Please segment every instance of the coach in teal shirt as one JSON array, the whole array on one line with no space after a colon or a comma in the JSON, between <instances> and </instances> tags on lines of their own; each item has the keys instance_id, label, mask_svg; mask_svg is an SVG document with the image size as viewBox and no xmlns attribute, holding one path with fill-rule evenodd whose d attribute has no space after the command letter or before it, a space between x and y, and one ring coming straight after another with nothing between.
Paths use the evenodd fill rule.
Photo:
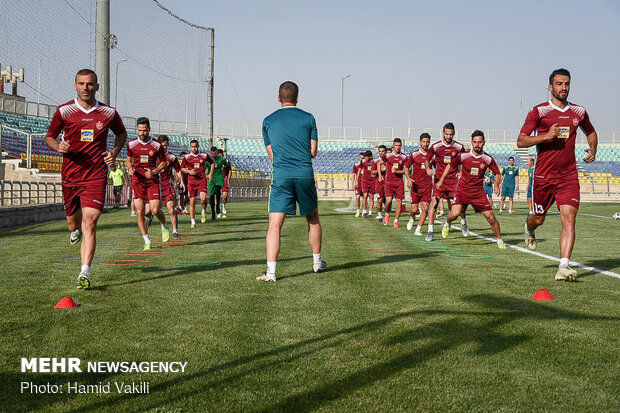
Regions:
<instances>
[{"instance_id":1,"label":"coach in teal shirt","mask_svg":"<svg viewBox=\"0 0 620 413\"><path fill-rule=\"evenodd\" d=\"M313 272L320 272L326 269L327 265L321 258L322 231L318 211L318 200L312 164L312 159L317 155L318 143L316 123L313 115L296 107L298 100L298 87L295 83L288 81L280 85L278 99L282 107L264 119L262 128L264 141L269 157L273 164L272 180L269 201L269 226L266 239L267 261L267 270L258 280L275 282L277 258L280 250L280 233L286 214L295 215L298 204L300 214L306 217L309 230L309 240L313 255Z\"/></svg>"}]
</instances>

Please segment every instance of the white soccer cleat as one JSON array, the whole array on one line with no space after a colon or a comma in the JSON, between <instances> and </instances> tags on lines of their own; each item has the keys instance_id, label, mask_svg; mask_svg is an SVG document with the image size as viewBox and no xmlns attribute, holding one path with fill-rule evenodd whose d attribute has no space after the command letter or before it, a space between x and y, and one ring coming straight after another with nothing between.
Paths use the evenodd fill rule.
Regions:
<instances>
[{"instance_id":1,"label":"white soccer cleat","mask_svg":"<svg viewBox=\"0 0 620 413\"><path fill-rule=\"evenodd\" d=\"M467 222L465 220L465 222L461 224L462 235L465 237L468 237L469 235L469 230Z\"/></svg>"},{"instance_id":2,"label":"white soccer cleat","mask_svg":"<svg viewBox=\"0 0 620 413\"><path fill-rule=\"evenodd\" d=\"M275 274L270 274L266 273L261 276L257 277L256 276L256 280L270 282L276 282L276 278Z\"/></svg>"},{"instance_id":3,"label":"white soccer cleat","mask_svg":"<svg viewBox=\"0 0 620 413\"><path fill-rule=\"evenodd\" d=\"M226 211L225 205L222 205L222 212L225 216L227 213L227 209Z\"/></svg>"},{"instance_id":4,"label":"white soccer cleat","mask_svg":"<svg viewBox=\"0 0 620 413\"><path fill-rule=\"evenodd\" d=\"M131 211L131 212L130 216L132 217L136 217L137 215L136 211Z\"/></svg>"},{"instance_id":5,"label":"white soccer cleat","mask_svg":"<svg viewBox=\"0 0 620 413\"><path fill-rule=\"evenodd\" d=\"M313 270L315 273L319 273L325 271L327 268L327 264L325 261L321 260L320 263L316 264L313 264Z\"/></svg>"},{"instance_id":6,"label":"white soccer cleat","mask_svg":"<svg viewBox=\"0 0 620 413\"><path fill-rule=\"evenodd\" d=\"M70 244L73 245L77 244L81 239L82 234L81 233L80 229L76 229L76 230L71 232L70 237Z\"/></svg>"},{"instance_id":7,"label":"white soccer cleat","mask_svg":"<svg viewBox=\"0 0 620 413\"><path fill-rule=\"evenodd\" d=\"M421 236L423 235L421 231L421 230L416 228L415 233L414 231L414 236Z\"/></svg>"},{"instance_id":8,"label":"white soccer cleat","mask_svg":"<svg viewBox=\"0 0 620 413\"><path fill-rule=\"evenodd\" d=\"M571 268L567 265L561 265L558 269L558 270L555 276L555 280L558 281L574 281L576 280L578 276L577 271Z\"/></svg>"},{"instance_id":9,"label":"white soccer cleat","mask_svg":"<svg viewBox=\"0 0 620 413\"><path fill-rule=\"evenodd\" d=\"M222 218L222 214L220 212L218 215L217 213L217 218L220 219Z\"/></svg>"},{"instance_id":10,"label":"white soccer cleat","mask_svg":"<svg viewBox=\"0 0 620 413\"><path fill-rule=\"evenodd\" d=\"M425 239L428 243L429 242L433 241L433 232L429 231L427 234L427 235Z\"/></svg>"},{"instance_id":11,"label":"white soccer cleat","mask_svg":"<svg viewBox=\"0 0 620 413\"><path fill-rule=\"evenodd\" d=\"M532 250L533 251L535 250L537 246L537 242L535 236L535 231L529 231L527 226L527 222L526 220L525 227L525 233L524 231L525 239L525 243L528 249Z\"/></svg>"},{"instance_id":12,"label":"white soccer cleat","mask_svg":"<svg viewBox=\"0 0 620 413\"><path fill-rule=\"evenodd\" d=\"M413 218L414 217L410 217L410 218L407 224L407 227L406 227L409 232L413 227L415 222Z\"/></svg>"}]
</instances>

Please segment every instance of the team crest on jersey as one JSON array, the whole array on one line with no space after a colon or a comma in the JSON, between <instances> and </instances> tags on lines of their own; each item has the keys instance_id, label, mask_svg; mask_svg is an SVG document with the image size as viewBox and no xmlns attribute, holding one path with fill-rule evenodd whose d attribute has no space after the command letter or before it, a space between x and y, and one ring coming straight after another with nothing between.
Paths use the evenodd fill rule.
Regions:
<instances>
[{"instance_id":1,"label":"team crest on jersey","mask_svg":"<svg viewBox=\"0 0 620 413\"><path fill-rule=\"evenodd\" d=\"M558 136L558 138L563 139L568 139L570 134L570 127L566 126L561 126L560 128L560 132Z\"/></svg>"},{"instance_id":2,"label":"team crest on jersey","mask_svg":"<svg viewBox=\"0 0 620 413\"><path fill-rule=\"evenodd\" d=\"M141 155L140 158L140 163L148 163L149 159L148 155Z\"/></svg>"},{"instance_id":3,"label":"team crest on jersey","mask_svg":"<svg viewBox=\"0 0 620 413\"><path fill-rule=\"evenodd\" d=\"M573 124L575 127L578 126L579 122L580 121L576 118L573 119Z\"/></svg>"},{"instance_id":4,"label":"team crest on jersey","mask_svg":"<svg viewBox=\"0 0 620 413\"><path fill-rule=\"evenodd\" d=\"M94 138L94 130L90 129L82 129L81 132L81 141L84 142L92 142Z\"/></svg>"},{"instance_id":5,"label":"team crest on jersey","mask_svg":"<svg viewBox=\"0 0 620 413\"><path fill-rule=\"evenodd\" d=\"M96 123L96 127L99 131L100 130L102 129L104 125L103 122L99 121L97 121Z\"/></svg>"}]
</instances>

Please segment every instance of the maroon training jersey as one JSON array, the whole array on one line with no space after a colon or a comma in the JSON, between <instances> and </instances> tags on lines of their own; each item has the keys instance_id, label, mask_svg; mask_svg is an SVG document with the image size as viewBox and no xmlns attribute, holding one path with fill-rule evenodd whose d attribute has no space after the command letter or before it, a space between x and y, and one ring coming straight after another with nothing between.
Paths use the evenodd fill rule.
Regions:
<instances>
[{"instance_id":1,"label":"maroon training jersey","mask_svg":"<svg viewBox=\"0 0 620 413\"><path fill-rule=\"evenodd\" d=\"M451 163L452 159L457 155L465 151L464 146L458 142L453 140L451 144L447 145L442 138L442 140L435 143L430 146L428 152L429 158L435 157L436 174L437 178L441 177L447 165ZM448 184L451 188L456 182L458 172L458 168L453 168L443 182Z\"/></svg>"},{"instance_id":2,"label":"maroon training jersey","mask_svg":"<svg viewBox=\"0 0 620 413\"><path fill-rule=\"evenodd\" d=\"M377 180L376 185L383 186L385 182L386 176L387 167L383 164L380 171L378 171L379 175L377 175ZM373 160L376 166L377 169L378 167L378 163L383 159L380 157ZM383 181L378 181L378 176L381 175L383 179L381 180Z\"/></svg>"},{"instance_id":3,"label":"maroon training jersey","mask_svg":"<svg viewBox=\"0 0 620 413\"><path fill-rule=\"evenodd\" d=\"M421 188L427 188L432 186L431 178L427 172L425 161L427 161L431 166L433 162L433 158L429 156L429 152L423 152L421 148L420 148L408 156L404 167L411 168L412 166L411 175L413 182Z\"/></svg>"},{"instance_id":4,"label":"maroon training jersey","mask_svg":"<svg viewBox=\"0 0 620 413\"><path fill-rule=\"evenodd\" d=\"M120 135L126 132L120 116L115 109L97 101L94 107L88 110L84 109L75 99L58 107L54 114L46 136L56 139L64 128L64 140L70 144L69 151L63 155L62 174L62 184L78 184L89 181L98 180L106 180L108 170L104 160L103 154L107 149L108 130L112 130L115 135Z\"/></svg>"},{"instance_id":5,"label":"maroon training jersey","mask_svg":"<svg viewBox=\"0 0 620 413\"><path fill-rule=\"evenodd\" d=\"M170 185L170 179L173 173L172 170L173 169L176 171L180 171L180 165L177 156L171 153L167 153L166 156L167 165L160 173L160 177L162 185Z\"/></svg>"},{"instance_id":6,"label":"maroon training jersey","mask_svg":"<svg viewBox=\"0 0 620 413\"><path fill-rule=\"evenodd\" d=\"M523 134L530 135L537 129L537 135L545 135L555 123L561 128L559 136L550 140L537 145L538 156L536 161L535 176L540 178L557 177L576 172L575 145L577 128L580 127L587 136L595 130L584 107L569 103L564 109L560 109L550 101L535 106L528 114L521 130Z\"/></svg>"},{"instance_id":7,"label":"maroon training jersey","mask_svg":"<svg viewBox=\"0 0 620 413\"><path fill-rule=\"evenodd\" d=\"M402 153L398 154L392 153L387 153L382 159L385 164L386 168L386 183L391 184L395 184L402 183L403 174L395 174L392 170L394 166L398 170L402 170L405 166L406 156Z\"/></svg>"},{"instance_id":8,"label":"maroon training jersey","mask_svg":"<svg viewBox=\"0 0 620 413\"><path fill-rule=\"evenodd\" d=\"M483 184L485 171L489 168L496 175L500 173L499 169L494 159L484 151L481 155L477 155L472 151L461 153L456 155L451 162L451 169L456 170L461 166L461 175L458 181L457 188L457 192L468 192L472 193L479 192L484 192Z\"/></svg>"},{"instance_id":9,"label":"maroon training jersey","mask_svg":"<svg viewBox=\"0 0 620 413\"><path fill-rule=\"evenodd\" d=\"M206 180L206 175L205 171L206 167L206 163L213 164L213 160L208 154L204 153L199 153L195 155L191 153L185 155L183 159L182 158L181 168L185 168L196 172L196 175L188 175L189 179L193 181L200 180Z\"/></svg>"},{"instance_id":10,"label":"maroon training jersey","mask_svg":"<svg viewBox=\"0 0 620 413\"><path fill-rule=\"evenodd\" d=\"M163 147L159 141L151 137L147 142L142 142L139 138L135 138L127 144L127 156L133 158L133 161L132 165L134 169L133 180L146 181L150 179L146 177L146 171L155 169L160 163L166 161L166 156Z\"/></svg>"},{"instance_id":11,"label":"maroon training jersey","mask_svg":"<svg viewBox=\"0 0 620 413\"><path fill-rule=\"evenodd\" d=\"M369 161L363 160L361 165L362 169L362 181L367 183L370 182L374 181L377 179L377 175L372 176L372 172L377 170L377 166L375 162L373 161Z\"/></svg>"},{"instance_id":12,"label":"maroon training jersey","mask_svg":"<svg viewBox=\"0 0 620 413\"><path fill-rule=\"evenodd\" d=\"M357 173L361 166L362 162L363 161L360 161L353 165L353 174L357 174ZM362 178L362 175L360 172L360 176L359 174L357 182L361 187Z\"/></svg>"}]
</instances>

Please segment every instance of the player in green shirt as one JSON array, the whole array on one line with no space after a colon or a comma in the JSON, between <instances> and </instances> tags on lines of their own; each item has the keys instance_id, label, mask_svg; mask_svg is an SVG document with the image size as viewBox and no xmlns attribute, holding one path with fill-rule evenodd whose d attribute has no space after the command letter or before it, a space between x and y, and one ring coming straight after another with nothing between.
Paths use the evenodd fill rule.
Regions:
<instances>
[{"instance_id":1,"label":"player in green shirt","mask_svg":"<svg viewBox=\"0 0 620 413\"><path fill-rule=\"evenodd\" d=\"M504 167L502 171L502 177L501 184L502 188L499 214L501 215L506 197L510 198L509 199L509 214L512 215L513 211L514 193L516 188L518 192L519 178L518 179L519 172L519 168L514 165L515 161L514 157L510 156L509 159L509 165Z\"/></svg>"},{"instance_id":2,"label":"player in green shirt","mask_svg":"<svg viewBox=\"0 0 620 413\"><path fill-rule=\"evenodd\" d=\"M296 107L298 100L298 87L295 83L288 81L280 84L278 99L282 107L264 119L262 128L264 141L268 155L273 164L272 180L269 199L269 221L266 241L267 263L267 271L257 280L276 282L276 265L280 247L281 228L286 215L295 215L298 203L300 215L304 215L308 223L309 241L313 254L313 272L323 272L328 266L321 258L322 231L318 211L318 200L312 163L312 159L317 155L318 141L316 123L313 115Z\"/></svg>"},{"instance_id":3,"label":"player in green shirt","mask_svg":"<svg viewBox=\"0 0 620 413\"><path fill-rule=\"evenodd\" d=\"M229 166L229 162L222 156L218 152L218 148L214 146L210 150L210 155L214 162L214 166L212 178L208 183L208 187L210 198L210 203L212 215L212 220L216 220L216 211L217 213L217 218L222 218L221 211L221 190L224 183L223 166Z\"/></svg>"},{"instance_id":4,"label":"player in green shirt","mask_svg":"<svg viewBox=\"0 0 620 413\"><path fill-rule=\"evenodd\" d=\"M116 164L112 164L110 167L109 177L112 181L113 187L113 192L115 200L114 208L120 208L120 203L123 186L126 184L125 175L123 171L116 167Z\"/></svg>"}]
</instances>

